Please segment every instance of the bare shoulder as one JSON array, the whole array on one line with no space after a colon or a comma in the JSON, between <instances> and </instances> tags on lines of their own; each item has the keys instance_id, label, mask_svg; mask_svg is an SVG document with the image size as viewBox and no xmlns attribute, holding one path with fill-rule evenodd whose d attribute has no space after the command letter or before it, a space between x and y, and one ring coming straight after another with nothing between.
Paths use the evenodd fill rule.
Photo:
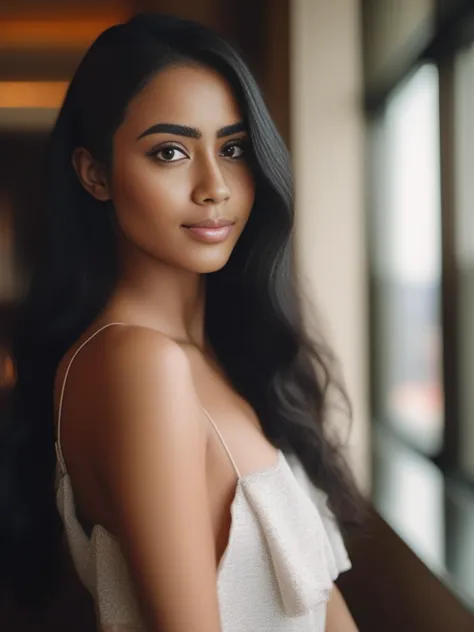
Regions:
<instances>
[{"instance_id":1,"label":"bare shoulder","mask_svg":"<svg viewBox=\"0 0 474 632\"><path fill-rule=\"evenodd\" d=\"M64 404L68 427L63 429L67 439L68 431L73 443L84 443L82 452L95 461L101 461L104 450L113 449L115 442L131 433L136 438L147 432L166 432L175 433L193 426L200 408L193 382L190 364L185 352L178 344L163 334L148 328L124 325L105 328L88 340L74 359L73 368L68 377ZM162 423L169 411L178 401L189 410L193 409L193 415L179 416L180 424L171 425ZM69 353L61 362L56 379L57 388L64 383L65 370L73 354ZM202 424L197 424L195 430L202 428Z\"/></svg>"},{"instance_id":2,"label":"bare shoulder","mask_svg":"<svg viewBox=\"0 0 474 632\"><path fill-rule=\"evenodd\" d=\"M169 370L179 371L184 375L188 369L185 353L178 344L160 332L148 328L135 326L121 325L105 327L101 330L96 330L89 338L86 333L83 338L62 358L57 371L57 384L62 384L66 368L74 356L74 373L81 382L92 380L100 383L101 388L121 380L126 382L133 377L134 372L139 368L142 377L146 371L160 371L167 374Z\"/></svg>"},{"instance_id":3,"label":"bare shoulder","mask_svg":"<svg viewBox=\"0 0 474 632\"><path fill-rule=\"evenodd\" d=\"M175 449L185 454L188 448L204 454L206 437L202 420L202 410L194 386L191 369L186 353L178 344L159 332L141 327L122 326L111 328L97 344L101 346L96 351L94 361L93 389L100 412L100 423L95 425L95 442L99 463L107 452L121 449L120 442L124 442L123 448L130 454L132 447L143 442L152 441L156 457L161 449L166 453L173 448L172 443L177 442Z\"/></svg>"},{"instance_id":4,"label":"bare shoulder","mask_svg":"<svg viewBox=\"0 0 474 632\"><path fill-rule=\"evenodd\" d=\"M133 371L141 366L144 370L160 371L167 375L169 370L181 372L184 376L189 370L189 365L186 354L176 342L163 334L150 328L121 325L123 326L112 327L102 333L97 340L98 344L102 344L102 354L103 368L108 375L127 380L133 376Z\"/></svg>"}]
</instances>

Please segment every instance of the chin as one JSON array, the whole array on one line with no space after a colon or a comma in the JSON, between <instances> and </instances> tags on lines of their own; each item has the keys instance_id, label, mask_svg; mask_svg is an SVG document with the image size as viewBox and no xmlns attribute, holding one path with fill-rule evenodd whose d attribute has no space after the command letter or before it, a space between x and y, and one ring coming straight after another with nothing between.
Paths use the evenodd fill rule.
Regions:
<instances>
[{"instance_id":1,"label":"chin","mask_svg":"<svg viewBox=\"0 0 474 632\"><path fill-rule=\"evenodd\" d=\"M227 256L211 257L197 261L190 262L188 269L199 274L206 274L219 271L226 265L230 257L231 252Z\"/></svg>"},{"instance_id":2,"label":"chin","mask_svg":"<svg viewBox=\"0 0 474 632\"><path fill-rule=\"evenodd\" d=\"M219 263L212 264L210 263L204 264L195 269L195 272L199 274L207 274L219 271L220 270L225 267L226 263L227 263L228 259L225 260L218 264Z\"/></svg>"}]
</instances>

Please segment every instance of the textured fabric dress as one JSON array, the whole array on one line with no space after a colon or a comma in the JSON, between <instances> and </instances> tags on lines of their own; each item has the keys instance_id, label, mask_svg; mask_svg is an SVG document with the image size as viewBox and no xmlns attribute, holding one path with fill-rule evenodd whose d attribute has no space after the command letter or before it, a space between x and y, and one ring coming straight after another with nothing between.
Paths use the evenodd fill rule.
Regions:
<instances>
[{"instance_id":1,"label":"textured fabric dress","mask_svg":"<svg viewBox=\"0 0 474 632\"><path fill-rule=\"evenodd\" d=\"M236 493L231 506L232 520L228 545L218 567L217 588L222 632L324 632L327 603L333 583L340 573L352 567L335 520L326 503L327 497L322 491L314 487L297 458L279 451L277 462L270 467L242 477L222 436L208 413L204 411L228 455L237 477ZM70 360L63 382L59 406L56 449L58 458L57 505L64 524L67 541L78 576L94 599L99 631L104 632L146 632L123 555L118 540L98 523L88 535L76 517L73 488L67 471L60 445L61 410L67 377L73 361L85 344L106 327L119 323L109 323L92 334L77 350Z\"/></svg>"}]
</instances>

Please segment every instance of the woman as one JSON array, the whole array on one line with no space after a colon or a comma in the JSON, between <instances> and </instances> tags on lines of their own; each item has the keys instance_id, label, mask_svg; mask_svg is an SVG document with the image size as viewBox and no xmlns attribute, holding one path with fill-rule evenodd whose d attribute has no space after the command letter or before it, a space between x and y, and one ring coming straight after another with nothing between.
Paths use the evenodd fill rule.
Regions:
<instances>
[{"instance_id":1,"label":"woman","mask_svg":"<svg viewBox=\"0 0 474 632\"><path fill-rule=\"evenodd\" d=\"M141 15L105 31L91 47L73 77L52 136L50 185L43 259L32 282L14 343L18 374L2 461L6 478L3 529L8 578L20 590L25 590L26 573L33 587L36 571L59 555L59 527L56 502L78 576L94 596L100 630L177 632L354 631L356 627L333 581L350 566L338 527L352 523L361 501L337 446L328 438L324 422L330 383L329 354L322 344L312 343L303 331L291 263L293 208L289 158L250 73L235 51L216 35L198 24L164 16ZM53 471L57 464L57 496L53 487Z\"/></svg>"}]
</instances>

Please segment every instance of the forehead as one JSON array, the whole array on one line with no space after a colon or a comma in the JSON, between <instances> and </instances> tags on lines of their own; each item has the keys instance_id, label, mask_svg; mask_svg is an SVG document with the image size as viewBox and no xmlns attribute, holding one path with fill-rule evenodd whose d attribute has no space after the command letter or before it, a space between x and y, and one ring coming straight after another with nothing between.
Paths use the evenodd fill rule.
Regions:
<instances>
[{"instance_id":1,"label":"forehead","mask_svg":"<svg viewBox=\"0 0 474 632\"><path fill-rule=\"evenodd\" d=\"M153 124L161 122L181 124L197 128L203 132L215 134L218 129L241 120L242 114L229 83L218 72L204 67L183 66L181 67L169 67L158 73L130 103L122 126L132 133L139 134Z\"/></svg>"}]
</instances>

